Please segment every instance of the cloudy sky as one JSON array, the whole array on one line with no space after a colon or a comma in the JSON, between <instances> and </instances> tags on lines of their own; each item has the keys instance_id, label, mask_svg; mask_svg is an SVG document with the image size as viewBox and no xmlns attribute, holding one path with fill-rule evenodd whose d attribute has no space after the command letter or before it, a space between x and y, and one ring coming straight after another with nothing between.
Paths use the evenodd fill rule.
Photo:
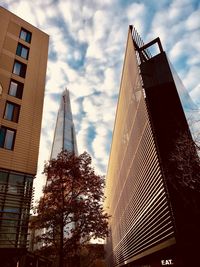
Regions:
<instances>
[{"instance_id":1,"label":"cloudy sky","mask_svg":"<svg viewBox=\"0 0 200 267\"><path fill-rule=\"evenodd\" d=\"M162 42L163 47L187 89L196 103L200 106L200 0L145 0L141 1L127 0L20 0L0 0L1 5L48 34L50 38L44 106L38 172L35 182L36 198L41 194L41 189L46 179L41 175L43 168L44 161L49 159L60 95L66 86L70 91L73 116L76 130L79 153L86 151L92 156L96 172L100 174L106 173L117 101L128 28L130 24L135 26L145 43L159 36Z\"/></svg>"}]
</instances>

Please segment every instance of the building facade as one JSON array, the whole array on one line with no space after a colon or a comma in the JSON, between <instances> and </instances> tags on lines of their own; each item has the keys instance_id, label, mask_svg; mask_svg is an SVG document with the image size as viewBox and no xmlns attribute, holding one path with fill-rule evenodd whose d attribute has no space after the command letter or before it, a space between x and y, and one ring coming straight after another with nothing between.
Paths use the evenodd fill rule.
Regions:
<instances>
[{"instance_id":1,"label":"building facade","mask_svg":"<svg viewBox=\"0 0 200 267\"><path fill-rule=\"evenodd\" d=\"M26 248L27 242L27 233L33 186L33 180L36 174L38 157L44 94L49 39L48 35L0 6L0 22L1 26L0 37L0 203L1 207L0 220L0 249L22 249Z\"/></svg>"},{"instance_id":2,"label":"building facade","mask_svg":"<svg viewBox=\"0 0 200 267\"><path fill-rule=\"evenodd\" d=\"M71 108L71 104L70 99L69 90L65 89L62 94L61 97L60 104L57 116L56 126L55 129L54 136L50 158L56 158L58 154L59 153L63 150L67 150L75 153L76 154L78 153L77 146L75 130L74 126L72 113Z\"/></svg>"},{"instance_id":3,"label":"building facade","mask_svg":"<svg viewBox=\"0 0 200 267\"><path fill-rule=\"evenodd\" d=\"M187 170L183 163L184 172L178 171L184 155L179 155L181 159L178 163L176 157L179 142L183 136L192 144L193 161L198 160L183 107L188 107L187 103L191 102L187 99L186 103L181 102L186 92L181 88L177 89L177 80L158 38L145 45L134 29L130 25L128 36L116 115L108 169L106 180L106 201L105 206L111 216L110 223L110 234L106 245L108 266L122 266L137 267L148 266L155 267L168 265L179 266L197 266L197 257L199 230L198 208L192 209L193 204L200 207L199 203L198 180L194 187L182 183ZM152 56L148 50L157 44L158 52Z\"/></svg>"}]
</instances>

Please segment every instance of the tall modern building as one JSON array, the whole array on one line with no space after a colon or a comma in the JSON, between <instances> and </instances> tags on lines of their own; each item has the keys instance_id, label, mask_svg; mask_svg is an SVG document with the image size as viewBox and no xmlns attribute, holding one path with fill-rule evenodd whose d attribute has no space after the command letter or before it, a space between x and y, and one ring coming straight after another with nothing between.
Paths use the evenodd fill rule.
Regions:
<instances>
[{"instance_id":1,"label":"tall modern building","mask_svg":"<svg viewBox=\"0 0 200 267\"><path fill-rule=\"evenodd\" d=\"M106 245L108 266L117 267L121 266L136 267L149 266L153 267L164 266L199 266L198 256L200 232L200 192L200 181L195 178L200 171L198 158L188 125L187 114L191 112L194 107L176 74L173 70L158 38L147 44L143 42L131 25L128 34L117 109L108 169L106 181L106 207L111 216L110 223L110 234ZM158 51L152 56L150 51Z\"/></svg>"},{"instance_id":2,"label":"tall modern building","mask_svg":"<svg viewBox=\"0 0 200 267\"><path fill-rule=\"evenodd\" d=\"M29 216L31 201L33 180L36 174L39 148L39 144L44 94L46 72L48 47L48 35L0 6L0 23L1 27L0 34L0 249L9 249L10 252L18 253L20 249L25 249L27 244L27 235Z\"/></svg>"},{"instance_id":3,"label":"tall modern building","mask_svg":"<svg viewBox=\"0 0 200 267\"><path fill-rule=\"evenodd\" d=\"M50 158L56 158L58 154L59 153L63 150L67 150L75 153L76 154L78 153L77 146L75 130L73 120L70 99L69 90L65 89L62 94L61 97L60 104L58 112L55 130L54 134L54 138L52 146L51 154Z\"/></svg>"}]
</instances>

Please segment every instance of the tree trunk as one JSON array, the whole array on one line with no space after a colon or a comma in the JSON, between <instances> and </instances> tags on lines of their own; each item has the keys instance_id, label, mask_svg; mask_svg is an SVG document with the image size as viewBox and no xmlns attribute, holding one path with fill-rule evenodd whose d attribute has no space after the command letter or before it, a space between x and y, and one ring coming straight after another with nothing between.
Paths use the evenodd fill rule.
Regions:
<instances>
[{"instance_id":1,"label":"tree trunk","mask_svg":"<svg viewBox=\"0 0 200 267\"><path fill-rule=\"evenodd\" d=\"M62 201L61 205L62 205L61 211L62 209L61 214L60 230L59 243L59 265L57 266L61 267L64 267L63 251L64 239L64 216L63 212L64 208L64 191L62 177L61 179L61 189L62 197Z\"/></svg>"},{"instance_id":2,"label":"tree trunk","mask_svg":"<svg viewBox=\"0 0 200 267\"><path fill-rule=\"evenodd\" d=\"M63 264L63 247L60 247L59 256L59 267L64 267ZM64 242L59 243L61 244Z\"/></svg>"}]
</instances>

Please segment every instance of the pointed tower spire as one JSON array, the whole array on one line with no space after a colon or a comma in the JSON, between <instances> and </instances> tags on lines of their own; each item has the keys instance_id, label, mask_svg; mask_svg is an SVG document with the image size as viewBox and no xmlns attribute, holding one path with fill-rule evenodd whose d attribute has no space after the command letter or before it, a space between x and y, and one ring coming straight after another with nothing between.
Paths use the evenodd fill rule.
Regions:
<instances>
[{"instance_id":1,"label":"pointed tower spire","mask_svg":"<svg viewBox=\"0 0 200 267\"><path fill-rule=\"evenodd\" d=\"M71 107L69 91L67 88L62 92L61 99L57 117L56 125L54 134L54 138L52 146L51 154L50 159L55 158L57 157L58 153L59 153L63 150L67 150L76 153L74 154L78 154L76 138L75 131L72 114Z\"/></svg>"}]
</instances>

